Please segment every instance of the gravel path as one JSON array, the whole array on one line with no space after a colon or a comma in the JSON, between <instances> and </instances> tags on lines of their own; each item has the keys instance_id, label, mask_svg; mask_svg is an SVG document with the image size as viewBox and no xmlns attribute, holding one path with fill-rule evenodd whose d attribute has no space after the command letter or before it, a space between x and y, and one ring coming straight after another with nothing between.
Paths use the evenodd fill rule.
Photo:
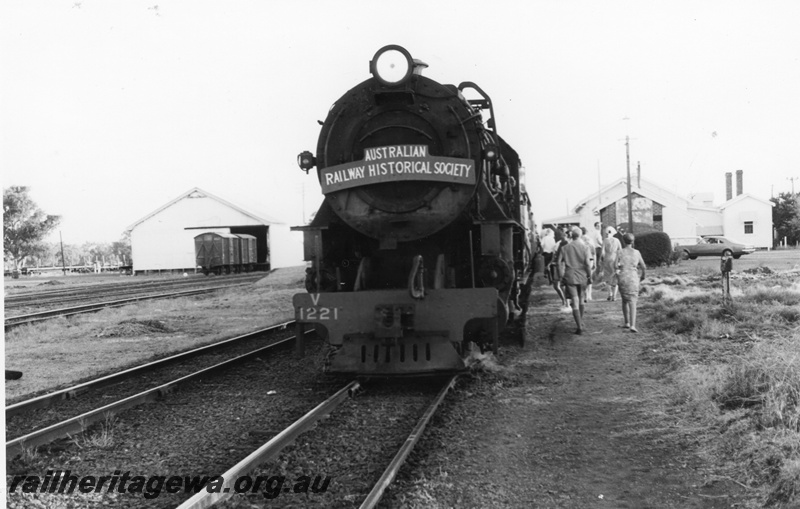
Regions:
<instances>
[{"instance_id":1,"label":"gravel path","mask_svg":"<svg viewBox=\"0 0 800 509\"><path fill-rule=\"evenodd\" d=\"M477 376L472 382L462 385L422 442L390 492L384 507L446 507L649 508L728 508L745 500L744 489L732 480L716 475L696 451L696 439L673 425L677 416L666 415L661 405L659 381L640 356L645 329L636 335L618 327L621 321L620 302L595 301L587 304L587 333L576 337L571 313L560 313L553 290L543 287L535 291L534 302L529 312L528 329L532 338L525 350L507 348L501 358L503 366Z\"/></svg>"}]
</instances>

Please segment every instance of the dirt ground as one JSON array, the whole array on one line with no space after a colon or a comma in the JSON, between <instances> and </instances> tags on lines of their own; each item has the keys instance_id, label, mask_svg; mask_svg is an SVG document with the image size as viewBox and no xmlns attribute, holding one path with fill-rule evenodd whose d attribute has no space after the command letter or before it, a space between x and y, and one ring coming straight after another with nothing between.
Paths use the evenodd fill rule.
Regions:
<instances>
[{"instance_id":1,"label":"dirt ground","mask_svg":"<svg viewBox=\"0 0 800 509\"><path fill-rule=\"evenodd\" d=\"M482 375L463 389L419 448L407 474L400 477L391 506L428 507L629 508L724 508L746 506L746 489L732 479L717 474L698 453L698 440L686 432L686 423L676 427L678 416L667 413L656 369L640 358L647 332L645 316L638 321L638 335L618 326L622 325L621 302L607 302L602 291L594 292L600 299L586 305L587 331L577 336L571 313L562 313L553 289L541 285L535 292L528 318L528 343L525 349L513 348L502 357L493 377Z\"/></svg>"}]
</instances>

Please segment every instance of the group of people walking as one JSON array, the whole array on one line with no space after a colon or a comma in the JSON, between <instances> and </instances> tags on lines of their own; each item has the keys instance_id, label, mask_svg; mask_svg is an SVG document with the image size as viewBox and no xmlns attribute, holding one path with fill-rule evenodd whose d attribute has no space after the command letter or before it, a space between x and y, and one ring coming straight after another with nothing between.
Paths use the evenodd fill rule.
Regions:
<instances>
[{"instance_id":1,"label":"group of people walking","mask_svg":"<svg viewBox=\"0 0 800 509\"><path fill-rule=\"evenodd\" d=\"M615 229L611 226L602 231L598 221L591 232L584 228L561 228L561 241L556 241L554 231L548 228L544 230L541 243L546 271L546 276L558 295L565 310L571 310L577 326L575 334L582 334L585 328L583 318L586 303L593 300L593 286L604 281L607 291L606 301L616 301L618 290L622 301L624 327L633 332L638 332L636 325L636 312L640 281L644 280L646 267L639 251L634 248L635 236L630 233L623 235L621 243Z\"/></svg>"}]
</instances>

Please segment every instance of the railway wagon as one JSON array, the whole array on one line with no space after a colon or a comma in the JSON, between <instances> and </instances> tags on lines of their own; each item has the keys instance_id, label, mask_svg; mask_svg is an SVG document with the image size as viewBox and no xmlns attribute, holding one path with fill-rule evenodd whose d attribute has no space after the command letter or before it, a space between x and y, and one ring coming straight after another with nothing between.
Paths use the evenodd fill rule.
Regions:
<instances>
[{"instance_id":1,"label":"railway wagon","mask_svg":"<svg viewBox=\"0 0 800 509\"><path fill-rule=\"evenodd\" d=\"M194 239L195 244L196 266L200 268L205 275L212 273L218 275L241 271L241 240L236 234L208 232L198 235Z\"/></svg>"},{"instance_id":2,"label":"railway wagon","mask_svg":"<svg viewBox=\"0 0 800 509\"><path fill-rule=\"evenodd\" d=\"M239 249L240 255L239 264L242 271L251 272L258 262L257 257L257 240L254 236L246 234L235 234L239 239L240 248Z\"/></svg>"},{"instance_id":3,"label":"railway wagon","mask_svg":"<svg viewBox=\"0 0 800 509\"><path fill-rule=\"evenodd\" d=\"M304 232L304 255L308 263L305 285L307 292L292 297L299 329L311 323L332 348L327 369L331 372L377 375L418 374L464 369L469 351L498 349L498 333L512 323L522 323L527 302L531 259L536 250L530 201L524 187L524 172L517 152L499 136L491 98L476 83L442 84L422 75L424 64L399 45L381 47L369 64L372 77L350 89L330 109L319 133L316 154L306 150L298 156L298 164L306 173L315 167L324 201L310 224L292 229Z\"/></svg>"}]
</instances>

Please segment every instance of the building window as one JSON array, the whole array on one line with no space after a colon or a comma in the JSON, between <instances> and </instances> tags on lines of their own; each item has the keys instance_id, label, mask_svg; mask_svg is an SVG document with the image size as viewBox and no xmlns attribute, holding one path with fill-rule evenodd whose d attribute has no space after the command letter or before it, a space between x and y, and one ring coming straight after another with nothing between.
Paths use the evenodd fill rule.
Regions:
<instances>
[{"instance_id":1,"label":"building window","mask_svg":"<svg viewBox=\"0 0 800 509\"><path fill-rule=\"evenodd\" d=\"M654 214L653 217L653 221L660 221L664 220L661 218L664 217L660 214Z\"/></svg>"},{"instance_id":2,"label":"building window","mask_svg":"<svg viewBox=\"0 0 800 509\"><path fill-rule=\"evenodd\" d=\"M747 234L753 234L753 221L745 221L744 224L744 233Z\"/></svg>"}]
</instances>

